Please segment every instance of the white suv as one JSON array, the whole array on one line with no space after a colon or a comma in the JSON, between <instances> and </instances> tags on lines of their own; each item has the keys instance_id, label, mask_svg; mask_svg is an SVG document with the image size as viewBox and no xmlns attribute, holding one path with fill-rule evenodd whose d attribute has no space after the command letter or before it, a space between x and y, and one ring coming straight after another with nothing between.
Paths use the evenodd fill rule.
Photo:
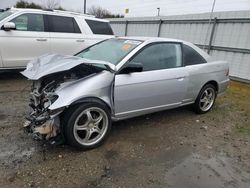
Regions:
<instances>
[{"instance_id":1,"label":"white suv","mask_svg":"<svg viewBox=\"0 0 250 188\"><path fill-rule=\"evenodd\" d=\"M0 13L0 69L17 69L25 67L28 61L37 56L48 53L57 53L65 55L73 55L85 48L102 40L113 37L113 32L110 26L109 21L95 18L95 17L72 12L52 10L21 9L11 8L10 10Z\"/></svg>"}]
</instances>

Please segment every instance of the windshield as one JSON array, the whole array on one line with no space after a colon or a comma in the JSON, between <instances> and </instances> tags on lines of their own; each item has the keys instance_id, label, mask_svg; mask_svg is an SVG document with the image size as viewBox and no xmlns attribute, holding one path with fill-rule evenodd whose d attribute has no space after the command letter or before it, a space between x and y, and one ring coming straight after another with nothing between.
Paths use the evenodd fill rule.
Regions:
<instances>
[{"instance_id":1,"label":"windshield","mask_svg":"<svg viewBox=\"0 0 250 188\"><path fill-rule=\"evenodd\" d=\"M118 39L109 39L88 48L77 54L78 57L86 58L87 59L105 61L113 64L116 65L129 53L136 47L140 44L141 44L141 41L136 40Z\"/></svg>"},{"instance_id":2,"label":"windshield","mask_svg":"<svg viewBox=\"0 0 250 188\"><path fill-rule=\"evenodd\" d=\"M7 17L13 14L14 12L9 11L5 11L5 12L0 13L0 21L1 21Z\"/></svg>"}]
</instances>

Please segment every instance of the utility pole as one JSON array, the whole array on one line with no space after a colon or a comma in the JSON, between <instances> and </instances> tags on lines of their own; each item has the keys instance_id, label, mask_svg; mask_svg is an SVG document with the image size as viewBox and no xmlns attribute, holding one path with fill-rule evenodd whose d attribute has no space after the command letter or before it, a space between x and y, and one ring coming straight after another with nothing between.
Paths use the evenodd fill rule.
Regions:
<instances>
[{"instance_id":1,"label":"utility pole","mask_svg":"<svg viewBox=\"0 0 250 188\"><path fill-rule=\"evenodd\" d=\"M157 16L161 15L160 14L160 8L157 8L158 12Z\"/></svg>"},{"instance_id":2,"label":"utility pole","mask_svg":"<svg viewBox=\"0 0 250 188\"><path fill-rule=\"evenodd\" d=\"M84 14L86 14L86 0L84 0Z\"/></svg>"}]
</instances>

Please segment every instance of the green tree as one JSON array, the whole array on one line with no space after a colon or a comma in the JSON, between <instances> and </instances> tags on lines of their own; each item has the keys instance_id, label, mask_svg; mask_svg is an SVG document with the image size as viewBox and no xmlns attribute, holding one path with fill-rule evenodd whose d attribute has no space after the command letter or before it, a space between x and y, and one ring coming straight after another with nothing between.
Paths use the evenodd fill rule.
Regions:
<instances>
[{"instance_id":1,"label":"green tree","mask_svg":"<svg viewBox=\"0 0 250 188\"><path fill-rule=\"evenodd\" d=\"M25 8L40 9L46 8L49 9L64 10L65 10L64 8L60 6L59 2L56 0L48 0L44 1L44 6L37 4L33 2L30 3L24 0L21 0L17 1L17 2L15 6L17 8Z\"/></svg>"},{"instance_id":2,"label":"green tree","mask_svg":"<svg viewBox=\"0 0 250 188\"><path fill-rule=\"evenodd\" d=\"M15 6L17 8L29 8L38 9L42 9L42 6L34 3L33 2L31 3L28 2L23 0L19 0L19 2L18 0Z\"/></svg>"},{"instance_id":3,"label":"green tree","mask_svg":"<svg viewBox=\"0 0 250 188\"><path fill-rule=\"evenodd\" d=\"M55 9L58 10L65 11L65 9L60 6L57 8Z\"/></svg>"}]
</instances>

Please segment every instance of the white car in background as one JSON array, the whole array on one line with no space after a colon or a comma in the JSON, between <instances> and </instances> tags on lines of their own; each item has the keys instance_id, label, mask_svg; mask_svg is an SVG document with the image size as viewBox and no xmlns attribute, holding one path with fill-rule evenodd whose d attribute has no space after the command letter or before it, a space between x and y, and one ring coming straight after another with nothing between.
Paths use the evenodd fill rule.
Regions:
<instances>
[{"instance_id":1,"label":"white car in background","mask_svg":"<svg viewBox=\"0 0 250 188\"><path fill-rule=\"evenodd\" d=\"M67 11L49 10L25 9L21 9L11 8L10 10L0 13L0 69L18 69L26 67L28 62L35 57L50 53L56 53L64 55L73 55L85 48L96 43L108 38L113 38L113 33L108 20L98 19L92 16Z\"/></svg>"}]
</instances>

